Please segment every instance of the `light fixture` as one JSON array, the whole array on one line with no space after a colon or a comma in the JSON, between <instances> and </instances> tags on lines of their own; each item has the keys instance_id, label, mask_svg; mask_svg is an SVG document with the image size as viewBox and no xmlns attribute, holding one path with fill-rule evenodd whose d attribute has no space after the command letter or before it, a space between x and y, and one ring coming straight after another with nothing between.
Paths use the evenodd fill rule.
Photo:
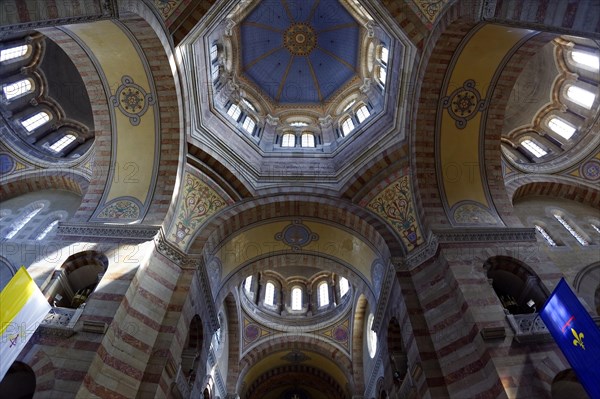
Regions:
<instances>
[{"instance_id":1,"label":"light fixture","mask_svg":"<svg viewBox=\"0 0 600 399\"><path fill-rule=\"evenodd\" d=\"M535 313L537 311L534 300L532 299L531 299L527 302L527 306L533 309L533 313Z\"/></svg>"}]
</instances>

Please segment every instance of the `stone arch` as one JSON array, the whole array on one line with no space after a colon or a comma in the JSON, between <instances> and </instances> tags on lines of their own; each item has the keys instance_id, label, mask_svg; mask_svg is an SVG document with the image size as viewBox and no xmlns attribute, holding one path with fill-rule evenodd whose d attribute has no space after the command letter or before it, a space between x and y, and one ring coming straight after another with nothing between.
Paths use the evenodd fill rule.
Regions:
<instances>
[{"instance_id":1,"label":"stone arch","mask_svg":"<svg viewBox=\"0 0 600 399\"><path fill-rule=\"evenodd\" d=\"M363 354L363 350L364 322L370 311L369 301L364 295L360 295L356 300L354 313L352 323L352 329L353 333L352 340L352 360L355 366L353 368L353 378L355 382L355 391L362 393L365 389L364 371Z\"/></svg>"},{"instance_id":2,"label":"stone arch","mask_svg":"<svg viewBox=\"0 0 600 399\"><path fill-rule=\"evenodd\" d=\"M493 280L492 286L498 298L502 303L503 307L512 314L533 313L542 307L549 294L537 275L522 261L506 256L495 256L487 260L483 266L487 273L487 277ZM531 299L534 303L529 302Z\"/></svg>"},{"instance_id":3,"label":"stone arch","mask_svg":"<svg viewBox=\"0 0 600 399\"><path fill-rule=\"evenodd\" d=\"M600 262L594 262L578 272L574 280L573 285L578 295L585 300L588 305L596 312L596 315L600 315Z\"/></svg>"},{"instance_id":4,"label":"stone arch","mask_svg":"<svg viewBox=\"0 0 600 399\"><path fill-rule=\"evenodd\" d=\"M268 256L248 264L244 265L233 273L218 289L216 296L216 303L221 303L222 300L239 286L250 273L254 274L268 270L276 271L280 267L285 267L291 259L296 259L306 266L315 266L347 278L351 284L353 292L360 292L367 296L371 302L375 302L375 294L369 282L364 280L356 270L349 265L345 265L338 260L328 258L314 254L298 254L291 252L278 256Z\"/></svg>"},{"instance_id":5,"label":"stone arch","mask_svg":"<svg viewBox=\"0 0 600 399\"><path fill-rule=\"evenodd\" d=\"M375 247L384 256L402 256L407 252L400 239L387 223L367 210L355 204L329 197L319 196L308 197L301 194L288 194L263 197L241 202L227 208L213 216L194 237L188 249L188 253L195 253L210 252L233 233L256 222L272 218L300 216L304 218L322 219L350 229L361 235Z\"/></svg>"},{"instance_id":6,"label":"stone arch","mask_svg":"<svg viewBox=\"0 0 600 399\"><path fill-rule=\"evenodd\" d=\"M587 393L579 381L573 369L570 368L557 373L552 381L551 390L551 399L561 399L584 398L588 397Z\"/></svg>"},{"instance_id":7,"label":"stone arch","mask_svg":"<svg viewBox=\"0 0 600 399\"><path fill-rule=\"evenodd\" d=\"M600 208L600 191L597 187L584 185L574 181L568 177L560 176L555 176L534 175L530 176L522 176L508 182L507 187L507 191L513 203L518 200L530 196L542 196L562 198L578 202L596 208Z\"/></svg>"},{"instance_id":8,"label":"stone arch","mask_svg":"<svg viewBox=\"0 0 600 399\"><path fill-rule=\"evenodd\" d=\"M28 365L19 361L15 361L10 367L4 377L0 382L0 390L3 396L18 399L32 399L36 390L36 376L32 368Z\"/></svg>"},{"instance_id":9,"label":"stone arch","mask_svg":"<svg viewBox=\"0 0 600 399\"><path fill-rule=\"evenodd\" d=\"M224 299L224 306L227 316L228 324L227 329L229 333L228 338L229 345L228 364L229 367L227 375L226 386L227 391L234 391L238 383L241 369L240 362L240 328L238 302L232 292Z\"/></svg>"},{"instance_id":10,"label":"stone arch","mask_svg":"<svg viewBox=\"0 0 600 399\"><path fill-rule=\"evenodd\" d=\"M351 359L341 351L337 350L332 351L331 345L323 340L314 336L298 335L291 344L289 339L284 337L276 337L262 342L253 348L239 360L240 372L237 383L237 392L241 392L241 384L246 375L250 370L252 366L262 358L272 353L292 349L301 351L314 352L330 359L342 371L350 385L350 392L362 392L357 385L358 380L352 380L353 371L354 365Z\"/></svg>"},{"instance_id":11,"label":"stone arch","mask_svg":"<svg viewBox=\"0 0 600 399\"><path fill-rule=\"evenodd\" d=\"M87 191L89 184L88 180L83 174L73 170L66 172L64 170L46 169L42 171L37 171L25 172L21 175L12 177L10 176L5 179L0 187L0 202L31 192L56 189L69 191L82 197Z\"/></svg>"}]
</instances>

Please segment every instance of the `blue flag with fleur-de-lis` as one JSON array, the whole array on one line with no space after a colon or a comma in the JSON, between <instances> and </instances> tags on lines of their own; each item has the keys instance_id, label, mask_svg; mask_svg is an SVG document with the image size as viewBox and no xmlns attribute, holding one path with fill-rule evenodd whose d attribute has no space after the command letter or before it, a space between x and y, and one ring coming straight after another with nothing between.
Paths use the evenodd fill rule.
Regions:
<instances>
[{"instance_id":1,"label":"blue flag with fleur-de-lis","mask_svg":"<svg viewBox=\"0 0 600 399\"><path fill-rule=\"evenodd\" d=\"M579 380L592 399L600 399L600 330L596 325L591 317L563 278L559 283L540 311L540 315L551 334L574 370Z\"/></svg>"}]
</instances>

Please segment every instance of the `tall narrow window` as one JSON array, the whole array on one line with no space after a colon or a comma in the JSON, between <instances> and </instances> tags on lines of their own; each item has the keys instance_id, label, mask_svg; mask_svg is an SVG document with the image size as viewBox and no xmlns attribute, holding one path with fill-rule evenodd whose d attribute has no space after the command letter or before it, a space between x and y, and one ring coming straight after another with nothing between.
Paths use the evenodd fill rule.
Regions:
<instances>
[{"instance_id":1,"label":"tall narrow window","mask_svg":"<svg viewBox=\"0 0 600 399\"><path fill-rule=\"evenodd\" d=\"M318 291L319 307L329 306L329 292L328 285L326 282L322 282L318 287Z\"/></svg>"},{"instance_id":2,"label":"tall narrow window","mask_svg":"<svg viewBox=\"0 0 600 399\"><path fill-rule=\"evenodd\" d=\"M239 117L240 117L241 111L240 107L236 104L232 103L229 107L227 111L227 113L233 120L238 121Z\"/></svg>"},{"instance_id":3,"label":"tall narrow window","mask_svg":"<svg viewBox=\"0 0 600 399\"><path fill-rule=\"evenodd\" d=\"M244 288L246 292L251 292L252 276L252 274L245 279L244 286Z\"/></svg>"},{"instance_id":4,"label":"tall narrow window","mask_svg":"<svg viewBox=\"0 0 600 399\"><path fill-rule=\"evenodd\" d=\"M349 117L347 117L342 123L342 132L345 137L347 135L354 130L354 124L351 118Z\"/></svg>"},{"instance_id":5,"label":"tall narrow window","mask_svg":"<svg viewBox=\"0 0 600 399\"><path fill-rule=\"evenodd\" d=\"M212 72L212 77L213 81L216 81L219 77L219 67L217 66L213 66L212 69L211 74Z\"/></svg>"},{"instance_id":6,"label":"tall narrow window","mask_svg":"<svg viewBox=\"0 0 600 399\"><path fill-rule=\"evenodd\" d=\"M593 54L581 51L572 51L572 57L575 62L584 66L590 69L596 70L600 70L599 61L599 57Z\"/></svg>"},{"instance_id":7,"label":"tall narrow window","mask_svg":"<svg viewBox=\"0 0 600 399\"><path fill-rule=\"evenodd\" d=\"M26 119L21 121L21 123L25 128L29 132L33 132L32 131L48 122L50 120L50 116L47 112L41 111Z\"/></svg>"},{"instance_id":8,"label":"tall narrow window","mask_svg":"<svg viewBox=\"0 0 600 399\"><path fill-rule=\"evenodd\" d=\"M600 234L600 227L599 227L595 224L592 223L591 225L594 230L599 234Z\"/></svg>"},{"instance_id":9,"label":"tall narrow window","mask_svg":"<svg viewBox=\"0 0 600 399\"><path fill-rule=\"evenodd\" d=\"M290 133L287 133L283 135L282 140L282 147L294 147L295 145L295 135Z\"/></svg>"},{"instance_id":10,"label":"tall narrow window","mask_svg":"<svg viewBox=\"0 0 600 399\"><path fill-rule=\"evenodd\" d=\"M275 288L273 283L269 282L267 282L265 289L265 297L264 301L265 305L274 306L274 298Z\"/></svg>"},{"instance_id":11,"label":"tall narrow window","mask_svg":"<svg viewBox=\"0 0 600 399\"><path fill-rule=\"evenodd\" d=\"M524 149L526 149L536 157L538 158L543 156L547 154L548 153L537 144L531 140L525 140L520 143L526 148Z\"/></svg>"},{"instance_id":12,"label":"tall narrow window","mask_svg":"<svg viewBox=\"0 0 600 399\"><path fill-rule=\"evenodd\" d=\"M291 306L292 310L301 310L302 308L302 289L298 287L294 287L292 290L291 295Z\"/></svg>"},{"instance_id":13,"label":"tall narrow window","mask_svg":"<svg viewBox=\"0 0 600 399\"><path fill-rule=\"evenodd\" d=\"M211 47L210 52L211 62L215 62L217 60L218 54L218 47L216 44L212 44Z\"/></svg>"},{"instance_id":14,"label":"tall narrow window","mask_svg":"<svg viewBox=\"0 0 600 399\"><path fill-rule=\"evenodd\" d=\"M343 277L341 277L339 281L340 295L342 298L349 290L349 283L347 279Z\"/></svg>"},{"instance_id":15,"label":"tall narrow window","mask_svg":"<svg viewBox=\"0 0 600 399\"><path fill-rule=\"evenodd\" d=\"M556 117L554 117L549 120L548 124L551 129L562 137L567 140L571 138L574 133L575 133L576 129L561 119Z\"/></svg>"},{"instance_id":16,"label":"tall narrow window","mask_svg":"<svg viewBox=\"0 0 600 399\"><path fill-rule=\"evenodd\" d=\"M19 97L30 92L32 88L31 79L24 79L13 83L5 85L3 88L3 92L6 99L9 100Z\"/></svg>"},{"instance_id":17,"label":"tall narrow window","mask_svg":"<svg viewBox=\"0 0 600 399\"><path fill-rule=\"evenodd\" d=\"M22 46L18 46L6 49L0 51L0 62L2 62L17 58L24 56L27 52L28 48L28 45L20 45Z\"/></svg>"},{"instance_id":18,"label":"tall narrow window","mask_svg":"<svg viewBox=\"0 0 600 399\"><path fill-rule=\"evenodd\" d=\"M55 220L47 225L45 229L36 237L36 240L42 240L58 225L59 221L60 220Z\"/></svg>"},{"instance_id":19,"label":"tall narrow window","mask_svg":"<svg viewBox=\"0 0 600 399\"><path fill-rule=\"evenodd\" d=\"M567 96L570 100L579 105L587 109L591 109L592 106L595 100L595 94L582 88L577 86L572 85L567 88Z\"/></svg>"},{"instance_id":20,"label":"tall narrow window","mask_svg":"<svg viewBox=\"0 0 600 399\"><path fill-rule=\"evenodd\" d=\"M73 142L74 142L76 138L75 136L71 134L67 134L58 140L50 146L50 148L53 152L58 153L64 149Z\"/></svg>"},{"instance_id":21,"label":"tall narrow window","mask_svg":"<svg viewBox=\"0 0 600 399\"><path fill-rule=\"evenodd\" d=\"M389 50L384 46L381 47L380 60L382 63L387 65L389 57Z\"/></svg>"},{"instance_id":22,"label":"tall narrow window","mask_svg":"<svg viewBox=\"0 0 600 399\"><path fill-rule=\"evenodd\" d=\"M379 67L377 73L377 78L381 84L385 86L387 76L387 72L385 68Z\"/></svg>"},{"instance_id":23,"label":"tall narrow window","mask_svg":"<svg viewBox=\"0 0 600 399\"><path fill-rule=\"evenodd\" d=\"M313 134L311 133L306 133L306 132L302 134L302 147L315 147L315 138Z\"/></svg>"},{"instance_id":24,"label":"tall narrow window","mask_svg":"<svg viewBox=\"0 0 600 399\"><path fill-rule=\"evenodd\" d=\"M586 246L590 243L570 225L562 216L558 214L554 214L554 217L566 228L569 232L582 246Z\"/></svg>"},{"instance_id":25,"label":"tall narrow window","mask_svg":"<svg viewBox=\"0 0 600 399\"><path fill-rule=\"evenodd\" d=\"M370 116L370 113L368 109L365 105L362 105L357 111L356 113L359 123L361 123L365 120Z\"/></svg>"},{"instance_id":26,"label":"tall narrow window","mask_svg":"<svg viewBox=\"0 0 600 399\"><path fill-rule=\"evenodd\" d=\"M43 206L39 206L28 213L17 218L11 225L10 230L6 233L5 238L8 239L12 239L26 224L42 210Z\"/></svg>"},{"instance_id":27,"label":"tall narrow window","mask_svg":"<svg viewBox=\"0 0 600 399\"><path fill-rule=\"evenodd\" d=\"M558 245L556 243L544 228L539 225L535 225L535 228L546 241L549 244L547 245L554 247Z\"/></svg>"},{"instance_id":28,"label":"tall narrow window","mask_svg":"<svg viewBox=\"0 0 600 399\"><path fill-rule=\"evenodd\" d=\"M252 117L248 116L244 119L243 125L242 126L244 130L250 134L253 134L255 129L256 123Z\"/></svg>"}]
</instances>

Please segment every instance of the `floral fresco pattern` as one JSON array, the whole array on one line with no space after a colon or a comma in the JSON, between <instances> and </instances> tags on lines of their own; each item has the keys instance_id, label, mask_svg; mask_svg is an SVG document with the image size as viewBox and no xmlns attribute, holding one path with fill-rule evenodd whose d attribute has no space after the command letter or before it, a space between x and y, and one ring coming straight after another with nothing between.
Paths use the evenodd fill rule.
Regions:
<instances>
[{"instance_id":1,"label":"floral fresco pattern","mask_svg":"<svg viewBox=\"0 0 600 399\"><path fill-rule=\"evenodd\" d=\"M154 4L158 9L163 19L167 19L177 8L178 6L182 1L183 0L154 0Z\"/></svg>"},{"instance_id":2,"label":"floral fresco pattern","mask_svg":"<svg viewBox=\"0 0 600 399\"><path fill-rule=\"evenodd\" d=\"M411 193L411 188L408 176L403 176L391 184L368 203L367 208L373 211L388 222L400 236L403 242L409 251L423 243L423 239L416 218Z\"/></svg>"},{"instance_id":3,"label":"floral fresco pattern","mask_svg":"<svg viewBox=\"0 0 600 399\"><path fill-rule=\"evenodd\" d=\"M171 228L170 238L174 240L179 247L185 248L194 234L209 217L226 206L226 201L222 198L211 188L198 178L190 174L186 174L185 179L185 183L182 193L183 199L178 203L177 216L175 226Z\"/></svg>"},{"instance_id":4,"label":"floral fresco pattern","mask_svg":"<svg viewBox=\"0 0 600 399\"><path fill-rule=\"evenodd\" d=\"M456 207L453 214L454 220L457 224L472 225L493 225L498 224L497 220L486 208L479 204L475 203L463 203Z\"/></svg>"},{"instance_id":5,"label":"floral fresco pattern","mask_svg":"<svg viewBox=\"0 0 600 399\"><path fill-rule=\"evenodd\" d=\"M140 214L140 210L139 206L132 201L128 200L119 200L112 203L107 206L99 213L98 218L103 219L123 219L134 220L139 218Z\"/></svg>"}]
</instances>

